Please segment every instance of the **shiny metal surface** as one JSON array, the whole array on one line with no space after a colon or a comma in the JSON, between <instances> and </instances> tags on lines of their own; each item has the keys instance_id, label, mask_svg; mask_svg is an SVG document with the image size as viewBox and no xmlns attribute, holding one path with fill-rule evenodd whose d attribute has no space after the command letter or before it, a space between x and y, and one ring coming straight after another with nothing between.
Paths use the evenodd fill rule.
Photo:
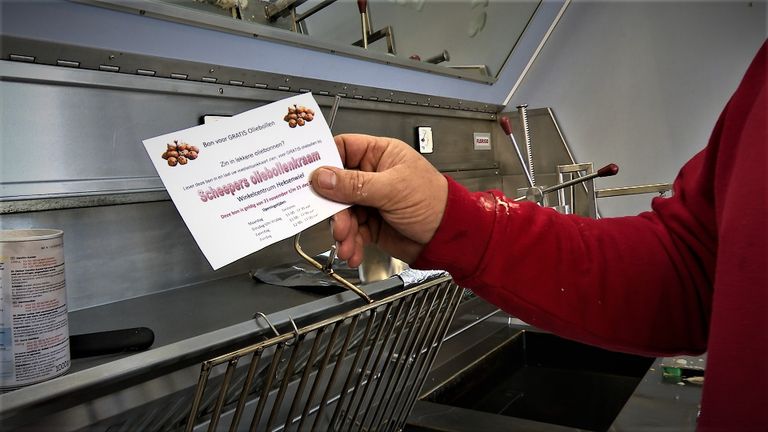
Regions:
<instances>
[{"instance_id":1,"label":"shiny metal surface","mask_svg":"<svg viewBox=\"0 0 768 432\"><path fill-rule=\"evenodd\" d=\"M265 341L204 361L186 427L187 432L203 427L211 431L228 424L229 430L240 430L239 422L250 417L250 430L340 430L358 425L365 430L399 430L413 402L405 396L415 397L423 377L429 368L425 366L437 351L460 298L461 289L445 277L392 295L378 301L276 336ZM240 359L259 362L268 351L271 363L254 374L252 364L238 366ZM364 352L368 352L367 360L375 350L377 360L371 363L366 360L361 369L349 368L349 361L356 365ZM352 405L361 386L373 392L362 394L354 411ZM368 339L372 327L389 328L386 332L377 331L376 338ZM387 312L395 304L398 312L391 316ZM304 395L310 375L312 383L308 393ZM351 394L348 406L342 404L347 394ZM361 319L367 321L364 331L358 324ZM356 380L358 384L352 388L348 385ZM306 351L308 343L312 346L308 355ZM301 410L301 417L293 416ZM261 383L252 388L254 382Z\"/></svg>"},{"instance_id":2,"label":"shiny metal surface","mask_svg":"<svg viewBox=\"0 0 768 432\"><path fill-rule=\"evenodd\" d=\"M533 160L532 141L528 117L528 104L518 105L517 107L521 122L526 151L527 163L527 174L530 180L531 187L536 186L534 164Z\"/></svg>"},{"instance_id":3,"label":"shiny metal surface","mask_svg":"<svg viewBox=\"0 0 768 432\"><path fill-rule=\"evenodd\" d=\"M268 267L297 260L290 238L216 271L211 269L179 215L171 201L155 202L43 211L31 213L4 214L1 221L4 229L20 229L34 227L56 227L64 231L67 288L69 310L74 311L108 303L245 274L255 267ZM303 238L304 247L318 253L326 250L332 239L327 225L319 224L307 231ZM180 259L185 265L173 265Z\"/></svg>"},{"instance_id":4,"label":"shiny metal surface","mask_svg":"<svg viewBox=\"0 0 768 432\"><path fill-rule=\"evenodd\" d=\"M660 183L658 184L641 185L621 187L600 189L595 192L597 198L604 198L609 197L641 194L652 193L663 194L672 190L672 183Z\"/></svg>"},{"instance_id":5,"label":"shiny metal surface","mask_svg":"<svg viewBox=\"0 0 768 432\"><path fill-rule=\"evenodd\" d=\"M131 2L108 0L79 0L81 2L128 12L144 16L158 18L200 26L216 30L250 36L255 36L260 38L313 48L332 53L341 53L348 56L358 57L387 64L395 64L402 67L424 70L432 73L458 77L469 80L487 83L492 83L497 80L492 76L479 76L463 74L461 72L427 63L417 62L371 51L361 53L359 50L340 44L310 39L305 36L295 32L289 32L267 26L257 26L252 23L229 19L226 17L201 14L200 12L169 4L144 0ZM371 29L363 27L367 34L371 34ZM365 17L361 17L365 26Z\"/></svg>"},{"instance_id":6,"label":"shiny metal surface","mask_svg":"<svg viewBox=\"0 0 768 432\"><path fill-rule=\"evenodd\" d=\"M196 125L204 114L232 115L295 93L272 89L286 77L174 60L3 37L2 51L30 52L37 62L55 62L59 56L80 61L80 69L2 60L2 120L3 157L0 161L0 197L4 228L56 227L65 230L69 308L75 310L223 278L296 260L290 240L278 243L215 272L210 269L171 202L163 199L167 196L140 142L144 138ZM501 188L494 152L475 152L470 144L473 132L491 132L495 114L469 110L479 106L469 102L436 98L410 99L401 93L377 90L368 96L361 87L333 84L334 93L346 93L333 132L353 132L398 137L409 143L413 138L412 128L425 123L434 127L437 148L428 158L440 170L449 171L472 189ZM304 235L304 244L311 254L324 252L332 242L326 225L318 225ZM326 114L334 101L333 95L314 94ZM105 62L120 67L120 73L90 70ZM138 68L158 71L154 78L134 74ZM189 75L185 80L163 77L175 72ZM219 83L194 81L207 76L215 77ZM290 82L313 89L313 81ZM264 78L270 88L252 87ZM46 119L45 127L38 127L41 116ZM183 267L169 264L183 260Z\"/></svg>"},{"instance_id":7,"label":"shiny metal surface","mask_svg":"<svg viewBox=\"0 0 768 432\"><path fill-rule=\"evenodd\" d=\"M535 148L533 156L533 162L537 171L537 185L544 188L557 184L559 180L557 172L558 165L575 164L572 153L558 125L554 112L549 108L528 108L527 112L530 131L532 136L536 136ZM500 172L502 176L502 190L508 196L517 196L518 189L527 187L527 178L513 149L508 146L496 146L494 151L500 164ZM575 192L578 206L573 213L587 214L586 187L576 187ZM510 140L504 134L502 128L497 126L494 130L492 138L497 142L502 142ZM520 124L520 115L517 111L509 112L499 113L499 117L508 116L512 124ZM523 132L518 128L512 128L513 136L518 144L524 140Z\"/></svg>"},{"instance_id":8,"label":"shiny metal surface","mask_svg":"<svg viewBox=\"0 0 768 432\"><path fill-rule=\"evenodd\" d=\"M386 279L394 275L402 276L403 271L409 268L407 264L391 256L372 243L364 246L363 261L358 268L358 274L359 278L362 283L378 281ZM409 273L417 276L424 273L416 270Z\"/></svg>"},{"instance_id":9,"label":"shiny metal surface","mask_svg":"<svg viewBox=\"0 0 768 432\"><path fill-rule=\"evenodd\" d=\"M319 263L312 257L305 253L300 243L301 232L294 237L294 248L301 258L302 258L313 266L338 282L345 288L355 293L369 304L373 301L366 293L356 286L334 271L332 266L336 253L336 246L332 244L328 262L324 265Z\"/></svg>"},{"instance_id":10,"label":"shiny metal surface","mask_svg":"<svg viewBox=\"0 0 768 432\"><path fill-rule=\"evenodd\" d=\"M118 205L164 201L169 201L170 197L166 191L158 191L156 192L139 192L117 193L90 194L85 196L78 196L51 198L40 198L31 200L5 201L0 196L0 214L5 214L44 211L74 208L95 207L109 205Z\"/></svg>"},{"instance_id":11,"label":"shiny metal surface","mask_svg":"<svg viewBox=\"0 0 768 432\"><path fill-rule=\"evenodd\" d=\"M662 363L664 359L659 358L654 363L612 425L610 431L627 432L639 430L660 432L670 430L685 432L692 432L696 430L699 415L702 392L702 387L698 385L682 385L666 383L662 376Z\"/></svg>"},{"instance_id":12,"label":"shiny metal surface","mask_svg":"<svg viewBox=\"0 0 768 432\"><path fill-rule=\"evenodd\" d=\"M184 83L201 82L224 85L226 87L203 87L195 91L186 91L190 94L214 95L220 88L227 89L231 86L236 87L222 96L239 98L253 98L247 90L252 88L294 92L310 91L320 96L333 96L337 94L351 98L358 95L361 100L406 105L414 105L474 112L496 113L503 106L443 96L386 89L375 87L302 77L294 74L271 73L220 65L146 55L138 53L69 45L54 41L43 41L15 37L2 34L0 49L3 59L13 58L18 61L5 63L10 69L16 62L37 65L56 65L60 58L75 59L79 64L79 68L61 68L67 70L88 70L118 73L122 75L143 75L137 71L148 71L156 78L171 78L172 74L185 76L185 79L174 79L175 86L169 86L161 81L151 81L137 82L136 87L116 84L117 88L143 88L147 85L153 85L152 89L186 92ZM49 70L38 68L27 68L28 74L15 74L13 68L6 71L4 65L3 76L34 79L35 78L62 80L61 76ZM115 86L107 77L98 79L81 74L64 76L66 80L80 78L83 84ZM282 98L276 95L273 100Z\"/></svg>"},{"instance_id":13,"label":"shiny metal surface","mask_svg":"<svg viewBox=\"0 0 768 432\"><path fill-rule=\"evenodd\" d=\"M291 10L307 1L305 0L278 0L268 4L264 8L264 14L267 20L274 22L277 18L282 17L290 16L293 11ZM295 23L298 20L294 19Z\"/></svg>"},{"instance_id":14,"label":"shiny metal surface","mask_svg":"<svg viewBox=\"0 0 768 432\"><path fill-rule=\"evenodd\" d=\"M463 370L505 344L519 332L536 330L502 312L497 312L495 307L478 298L462 302L448 332L452 336L446 339L421 394L406 424L405 431L450 431L457 432L526 430L539 431L565 431L586 430L516 417L499 415L427 401L423 398L448 381L455 380ZM655 359L607 430L616 431L635 431L639 430L660 431L695 431L702 386L670 384L662 379L662 359ZM578 363L585 360L578 358L568 357L557 360ZM547 412L546 403L538 407Z\"/></svg>"},{"instance_id":15,"label":"shiny metal surface","mask_svg":"<svg viewBox=\"0 0 768 432\"><path fill-rule=\"evenodd\" d=\"M4 19L3 33L53 43L64 43L84 47L95 47L110 51L117 58L124 53L144 53L161 58L190 60L210 65L235 67L253 71L260 70L292 77L299 70L304 77L378 88L500 104L510 87L541 41L542 36L552 24L552 19L563 9L563 1L555 0L542 3L517 44L518 48L511 54L494 86L400 67L383 62L369 62L342 55L329 55L329 51L311 50L243 35L150 19L144 16L61 0L52 0L44 2L8 2L3 9ZM137 37L124 38L127 33ZM230 53L247 53L234 56ZM226 45L227 50L218 49Z\"/></svg>"},{"instance_id":16,"label":"shiny metal surface","mask_svg":"<svg viewBox=\"0 0 768 432\"><path fill-rule=\"evenodd\" d=\"M418 400L415 404L412 412L407 421L405 431L414 432L499 432L521 431L532 432L583 432L583 429L572 428L524 419L490 414L462 408L449 406L422 400Z\"/></svg>"},{"instance_id":17,"label":"shiny metal surface","mask_svg":"<svg viewBox=\"0 0 768 432\"><path fill-rule=\"evenodd\" d=\"M558 192L557 199L558 207L567 207L568 209L579 208L586 208L585 213L576 213L592 218L598 217L594 180L600 175L594 171L592 162L586 163L557 165L558 183L540 191L542 196L552 192ZM583 202L577 200L574 186L578 185L584 188L585 194ZM559 193L567 188L569 195ZM564 180L567 175L568 179Z\"/></svg>"},{"instance_id":18,"label":"shiny metal surface","mask_svg":"<svg viewBox=\"0 0 768 432\"><path fill-rule=\"evenodd\" d=\"M143 138L196 124L204 113L234 114L286 96L283 92L227 86L227 92L220 86L168 79L162 79L10 62L4 69L2 87L6 104L14 100L14 110L9 106L4 110L10 115L4 117L4 140L9 143L3 165L2 196L4 200L31 196L46 197L70 195L82 190L94 193L161 190L162 186L140 147L133 147ZM393 112L433 113L439 116L455 113L449 109L416 109L392 102ZM353 98L345 105L352 110L386 108L388 103L359 101ZM32 127L35 118L24 114L32 112L56 120L44 129ZM52 157L65 162L45 167L38 162ZM78 106L77 110L64 110L50 100ZM55 142L78 142L77 148L55 146ZM330 105L330 97L317 95L318 102L324 106ZM29 148L14 143L35 142L40 144ZM157 123L158 113L162 113L163 123ZM77 172L77 178L71 178L70 172ZM86 123L89 127L72 128Z\"/></svg>"},{"instance_id":19,"label":"shiny metal surface","mask_svg":"<svg viewBox=\"0 0 768 432\"><path fill-rule=\"evenodd\" d=\"M264 336L271 337L273 331L264 320L250 319L255 311L263 310L278 329L292 328L290 321L311 322L321 317L353 309L361 304L359 298L351 293L328 295L255 283L244 273L237 277L88 309L70 314L71 331L77 333L107 326L117 328L139 322L154 328L157 337L154 347L144 352L75 360L69 374L37 385L0 395L0 421L5 426L40 430L55 426L57 430L74 430L108 421L107 427L130 419L128 424L154 418L171 407L185 419L190 406L177 406L189 399L203 360L252 343ZM365 287L369 295L379 298L402 293L402 282L394 278Z\"/></svg>"},{"instance_id":20,"label":"shiny metal surface","mask_svg":"<svg viewBox=\"0 0 768 432\"><path fill-rule=\"evenodd\" d=\"M520 163L520 167L525 175L529 187L533 188L535 185L534 179L529 171L528 165L532 163L529 157L526 162L526 158L524 158L520 149L515 139L513 134L509 134L510 141L514 149Z\"/></svg>"}]
</instances>

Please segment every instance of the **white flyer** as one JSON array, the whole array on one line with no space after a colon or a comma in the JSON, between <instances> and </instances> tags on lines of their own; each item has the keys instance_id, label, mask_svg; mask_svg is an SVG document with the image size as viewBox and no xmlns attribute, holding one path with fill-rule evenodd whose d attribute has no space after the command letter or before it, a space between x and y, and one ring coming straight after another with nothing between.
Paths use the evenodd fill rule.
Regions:
<instances>
[{"instance_id":1,"label":"white flyer","mask_svg":"<svg viewBox=\"0 0 768 432\"><path fill-rule=\"evenodd\" d=\"M308 186L311 172L321 166L343 166L328 125L312 95L307 93L275 102L222 120L144 140L144 145L169 194L202 252L215 270L274 243L289 237L335 214L348 206L332 202L319 196Z\"/></svg>"}]
</instances>

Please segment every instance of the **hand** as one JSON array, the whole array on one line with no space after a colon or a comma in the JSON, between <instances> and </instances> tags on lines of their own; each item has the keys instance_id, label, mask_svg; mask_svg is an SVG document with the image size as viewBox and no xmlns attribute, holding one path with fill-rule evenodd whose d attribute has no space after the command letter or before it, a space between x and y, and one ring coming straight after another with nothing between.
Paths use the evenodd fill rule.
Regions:
<instances>
[{"instance_id":1,"label":"hand","mask_svg":"<svg viewBox=\"0 0 768 432\"><path fill-rule=\"evenodd\" d=\"M430 163L404 142L397 139L345 133L334 138L346 170L333 167L322 167L313 172L310 182L315 191L322 196L335 201L357 205L335 215L332 223L334 239L339 242L338 256L354 268L362 262L364 244L374 243L391 255L407 262L411 262L416 259L424 246L432 238L440 223L446 206L448 190L447 181Z\"/></svg>"}]
</instances>

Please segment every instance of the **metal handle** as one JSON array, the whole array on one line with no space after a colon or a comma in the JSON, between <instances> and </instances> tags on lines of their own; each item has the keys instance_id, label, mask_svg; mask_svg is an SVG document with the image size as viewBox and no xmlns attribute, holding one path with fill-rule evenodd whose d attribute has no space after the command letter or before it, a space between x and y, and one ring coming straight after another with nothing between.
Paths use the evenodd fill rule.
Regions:
<instances>
[{"instance_id":1,"label":"metal handle","mask_svg":"<svg viewBox=\"0 0 768 432\"><path fill-rule=\"evenodd\" d=\"M362 47L367 50L368 47L368 36L371 30L368 25L367 8L367 0L358 0L357 3L358 9L361 16L362 36Z\"/></svg>"},{"instance_id":2,"label":"metal handle","mask_svg":"<svg viewBox=\"0 0 768 432\"><path fill-rule=\"evenodd\" d=\"M606 177L615 175L618 173L619 169L618 165L611 163L601 168L596 172L564 182L554 186L542 190L534 196L542 195L553 192L599 177ZM516 198L514 201L521 201L527 198L528 194L525 196Z\"/></svg>"},{"instance_id":3,"label":"metal handle","mask_svg":"<svg viewBox=\"0 0 768 432\"><path fill-rule=\"evenodd\" d=\"M335 96L334 100L329 117L328 124L330 129L332 130L339 107L341 101L341 97L337 95L338 96Z\"/></svg>"},{"instance_id":4,"label":"metal handle","mask_svg":"<svg viewBox=\"0 0 768 432\"><path fill-rule=\"evenodd\" d=\"M443 50L443 52L439 54L429 58L425 60L426 63L437 64L447 61L450 61L450 55L448 51L447 50Z\"/></svg>"},{"instance_id":5,"label":"metal handle","mask_svg":"<svg viewBox=\"0 0 768 432\"><path fill-rule=\"evenodd\" d=\"M334 271L332 267L332 259L325 266L304 252L300 244L301 233L298 233L294 238L294 247L297 253L306 261L319 270L332 278L342 284L344 288L354 292L368 303L372 303L373 301L367 294L358 287L336 273ZM336 251L336 247L335 245L331 247L331 257L335 257Z\"/></svg>"},{"instance_id":6,"label":"metal handle","mask_svg":"<svg viewBox=\"0 0 768 432\"><path fill-rule=\"evenodd\" d=\"M374 302L368 295L359 288L333 271L333 262L336 256L337 249L336 245L331 246L329 257L325 265L320 263L304 252L300 244L301 231L294 238L294 248L299 255L306 261L319 270L342 284L346 288L354 292L368 303ZM329 116L329 128L332 128L341 102L341 97L336 95Z\"/></svg>"},{"instance_id":7,"label":"metal handle","mask_svg":"<svg viewBox=\"0 0 768 432\"><path fill-rule=\"evenodd\" d=\"M639 185L596 190L596 197L601 198L630 195L652 193L657 193L662 195L671 190L673 185L670 183L660 183L656 184Z\"/></svg>"}]
</instances>

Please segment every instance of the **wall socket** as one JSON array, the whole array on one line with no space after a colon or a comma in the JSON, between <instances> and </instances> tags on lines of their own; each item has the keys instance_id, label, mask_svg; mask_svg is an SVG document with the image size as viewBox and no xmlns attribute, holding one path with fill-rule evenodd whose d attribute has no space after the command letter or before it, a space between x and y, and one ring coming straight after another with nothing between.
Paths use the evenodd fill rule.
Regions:
<instances>
[{"instance_id":1,"label":"wall socket","mask_svg":"<svg viewBox=\"0 0 768 432\"><path fill-rule=\"evenodd\" d=\"M422 154L429 154L433 153L434 149L434 145L432 132L432 128L427 126L421 126L416 128L416 147L418 151Z\"/></svg>"}]
</instances>

